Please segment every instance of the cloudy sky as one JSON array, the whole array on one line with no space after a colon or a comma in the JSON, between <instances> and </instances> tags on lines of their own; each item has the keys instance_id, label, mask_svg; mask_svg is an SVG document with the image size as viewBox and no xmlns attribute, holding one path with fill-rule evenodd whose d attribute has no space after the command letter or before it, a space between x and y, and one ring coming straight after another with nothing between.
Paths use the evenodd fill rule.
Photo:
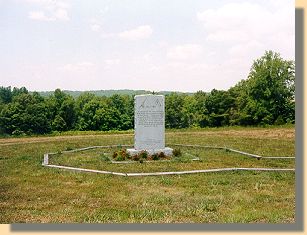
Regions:
<instances>
[{"instance_id":1,"label":"cloudy sky","mask_svg":"<svg viewBox=\"0 0 307 235\"><path fill-rule=\"evenodd\" d=\"M294 33L294 0L221 0L217 1L201 0L111 0L0 0L0 86L24 86L33 91L53 90L57 88L72 90L131 89L144 89L154 91L168 90L179 91L209 91L213 89L228 89L242 79L246 79L253 60L263 55L266 50L273 50L280 53L283 58L294 60Z\"/></svg>"}]
</instances>

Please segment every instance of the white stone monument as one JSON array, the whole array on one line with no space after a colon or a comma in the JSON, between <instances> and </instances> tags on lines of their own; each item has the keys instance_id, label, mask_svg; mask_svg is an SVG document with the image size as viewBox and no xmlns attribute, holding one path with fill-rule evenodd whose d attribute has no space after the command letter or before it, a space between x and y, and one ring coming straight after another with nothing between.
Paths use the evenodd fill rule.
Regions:
<instances>
[{"instance_id":1,"label":"white stone monument","mask_svg":"<svg viewBox=\"0 0 307 235\"><path fill-rule=\"evenodd\" d=\"M150 95L136 95L134 103L134 123L135 121L134 128L135 133L134 140L134 149L127 149L128 153L133 156L137 154L142 151L146 150L150 154L158 153L163 152L166 156L172 155L173 149L165 147L165 122L164 99L163 95Z\"/></svg>"}]
</instances>

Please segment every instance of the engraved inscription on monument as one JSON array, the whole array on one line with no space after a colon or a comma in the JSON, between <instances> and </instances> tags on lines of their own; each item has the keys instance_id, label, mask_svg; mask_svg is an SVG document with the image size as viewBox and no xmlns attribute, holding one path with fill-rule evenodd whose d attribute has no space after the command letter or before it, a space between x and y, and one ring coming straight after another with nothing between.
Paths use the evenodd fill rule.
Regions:
<instances>
[{"instance_id":1,"label":"engraved inscription on monument","mask_svg":"<svg viewBox=\"0 0 307 235\"><path fill-rule=\"evenodd\" d=\"M137 125L147 127L157 127L163 125L163 111L155 111L145 110L141 110L136 113L137 117Z\"/></svg>"}]
</instances>

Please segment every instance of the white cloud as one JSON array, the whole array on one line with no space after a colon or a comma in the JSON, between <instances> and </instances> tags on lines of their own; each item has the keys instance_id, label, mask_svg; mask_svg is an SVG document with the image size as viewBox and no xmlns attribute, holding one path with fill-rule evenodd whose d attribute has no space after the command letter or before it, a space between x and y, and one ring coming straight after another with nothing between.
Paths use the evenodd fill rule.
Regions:
<instances>
[{"instance_id":1,"label":"white cloud","mask_svg":"<svg viewBox=\"0 0 307 235\"><path fill-rule=\"evenodd\" d=\"M258 4L255 2L248 2L228 3L216 9L208 9L202 12L197 13L198 20L202 22L208 34L207 40L221 42L235 41L240 42L245 42L256 39L257 40L266 40L267 37L274 35L279 32L290 32L290 34L294 34L294 1L290 0L281 0L282 3L269 6L269 4Z\"/></svg>"},{"instance_id":2,"label":"white cloud","mask_svg":"<svg viewBox=\"0 0 307 235\"><path fill-rule=\"evenodd\" d=\"M268 10L254 3L245 2L241 3L228 3L217 9L209 9L197 14L197 17L203 24L208 33L207 39L215 40L220 41L224 37L224 41L236 39L240 40L242 35L246 41L248 39L247 35L254 38L255 34L262 34L261 29L265 29L267 25L262 25L261 22L265 19L271 18L270 14L271 14ZM236 36L237 33L240 36Z\"/></svg>"},{"instance_id":3,"label":"white cloud","mask_svg":"<svg viewBox=\"0 0 307 235\"><path fill-rule=\"evenodd\" d=\"M69 18L67 10L62 8L59 8L55 10L54 15L55 19L58 20L65 21L69 20Z\"/></svg>"},{"instance_id":4,"label":"white cloud","mask_svg":"<svg viewBox=\"0 0 307 235\"><path fill-rule=\"evenodd\" d=\"M123 39L132 40L140 40L145 39L150 37L153 32L153 31L150 25L143 25L133 29L124 31L118 34L119 37Z\"/></svg>"},{"instance_id":5,"label":"white cloud","mask_svg":"<svg viewBox=\"0 0 307 235\"><path fill-rule=\"evenodd\" d=\"M103 25L102 21L103 21L102 19L98 20L97 18L93 18L89 20L90 28L93 32L99 33L100 38L104 39L108 39L113 38L117 36L116 34L112 33L105 32L105 31L102 26Z\"/></svg>"},{"instance_id":6,"label":"white cloud","mask_svg":"<svg viewBox=\"0 0 307 235\"><path fill-rule=\"evenodd\" d=\"M92 31L97 32L101 31L102 24L100 19L99 21L97 18L91 18L89 21L89 26Z\"/></svg>"},{"instance_id":7,"label":"white cloud","mask_svg":"<svg viewBox=\"0 0 307 235\"><path fill-rule=\"evenodd\" d=\"M52 3L52 0L25 0L23 1L31 4L36 4L43 5Z\"/></svg>"},{"instance_id":8,"label":"white cloud","mask_svg":"<svg viewBox=\"0 0 307 235\"><path fill-rule=\"evenodd\" d=\"M40 10L30 11L28 15L29 18L33 20L48 21L67 21L71 18L69 18L68 9L70 8L70 4L66 1L62 1L44 0L26 0L26 2L30 3L30 4L39 8L40 8Z\"/></svg>"},{"instance_id":9,"label":"white cloud","mask_svg":"<svg viewBox=\"0 0 307 235\"><path fill-rule=\"evenodd\" d=\"M110 9L110 7L108 6L103 6L105 7L100 10L100 14L104 15L108 13Z\"/></svg>"},{"instance_id":10,"label":"white cloud","mask_svg":"<svg viewBox=\"0 0 307 235\"><path fill-rule=\"evenodd\" d=\"M248 33L238 30L229 30L225 29L227 30L218 30L213 33L209 34L207 38L208 40L217 42L232 41L246 41L249 37L250 36L246 34Z\"/></svg>"},{"instance_id":11,"label":"white cloud","mask_svg":"<svg viewBox=\"0 0 307 235\"><path fill-rule=\"evenodd\" d=\"M168 46L170 44L166 41L162 40L157 43L157 44L160 48L164 48Z\"/></svg>"},{"instance_id":12,"label":"white cloud","mask_svg":"<svg viewBox=\"0 0 307 235\"><path fill-rule=\"evenodd\" d=\"M264 54L265 50L272 50L280 53L285 58L290 59L294 59L295 43L294 37L295 33L294 8L294 0L279 0L277 5L273 0L266 2L258 1L247 1L225 4L215 9L207 9L201 12L197 13L197 18L203 25L207 35L206 40L211 45L219 45L223 48L220 52L221 61L225 60L242 61L248 61L252 65L252 61ZM235 66L238 69L242 69L241 67Z\"/></svg>"},{"instance_id":13,"label":"white cloud","mask_svg":"<svg viewBox=\"0 0 307 235\"><path fill-rule=\"evenodd\" d=\"M63 66L59 67L60 70L71 72L83 72L88 70L92 68L95 65L91 62L87 61L82 61L84 62L74 63L70 63L66 64Z\"/></svg>"},{"instance_id":14,"label":"white cloud","mask_svg":"<svg viewBox=\"0 0 307 235\"><path fill-rule=\"evenodd\" d=\"M42 11L33 11L29 12L29 13L28 17L33 20L49 21L51 21L54 19L49 17L48 17L44 14L46 13Z\"/></svg>"},{"instance_id":15,"label":"white cloud","mask_svg":"<svg viewBox=\"0 0 307 235\"><path fill-rule=\"evenodd\" d=\"M101 32L100 37L103 39L107 39L116 37L116 34L112 33Z\"/></svg>"},{"instance_id":16,"label":"white cloud","mask_svg":"<svg viewBox=\"0 0 307 235\"><path fill-rule=\"evenodd\" d=\"M95 32L99 32L101 28L102 27L98 24L94 23L95 24L90 25L91 30Z\"/></svg>"},{"instance_id":17,"label":"white cloud","mask_svg":"<svg viewBox=\"0 0 307 235\"><path fill-rule=\"evenodd\" d=\"M167 54L167 58L175 60L185 60L198 58L203 52L203 48L201 45L197 44L186 44L182 45L179 45L168 49Z\"/></svg>"},{"instance_id":18,"label":"white cloud","mask_svg":"<svg viewBox=\"0 0 307 235\"><path fill-rule=\"evenodd\" d=\"M247 61L251 62L253 59L254 58L258 58L256 57L262 56L265 50L265 46L261 43L260 42L255 40L252 40L246 43L240 44L235 45L229 49L229 53L231 56L244 57L248 56L250 60Z\"/></svg>"},{"instance_id":19,"label":"white cloud","mask_svg":"<svg viewBox=\"0 0 307 235\"><path fill-rule=\"evenodd\" d=\"M104 61L107 66L111 66L116 65L120 63L120 59L108 59L104 60Z\"/></svg>"},{"instance_id":20,"label":"white cloud","mask_svg":"<svg viewBox=\"0 0 307 235\"><path fill-rule=\"evenodd\" d=\"M102 39L118 38L135 41L145 39L150 37L153 31L150 25L143 25L133 29L124 31L119 33L107 32L103 29L101 21L96 18L92 18L89 22L90 22L90 29L95 32L99 32L101 34L99 34Z\"/></svg>"}]
</instances>

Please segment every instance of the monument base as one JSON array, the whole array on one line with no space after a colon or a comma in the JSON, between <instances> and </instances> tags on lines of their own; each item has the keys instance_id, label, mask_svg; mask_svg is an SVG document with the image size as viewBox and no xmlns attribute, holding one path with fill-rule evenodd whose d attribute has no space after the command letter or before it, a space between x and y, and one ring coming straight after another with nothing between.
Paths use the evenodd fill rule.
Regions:
<instances>
[{"instance_id":1,"label":"monument base","mask_svg":"<svg viewBox=\"0 0 307 235\"><path fill-rule=\"evenodd\" d=\"M162 152L167 156L171 156L173 151L173 149L168 147L166 147L162 149L157 149L141 150L131 149L127 149L127 152L132 156L134 156L138 154L143 151L149 152L147 153L151 155L154 154L158 154Z\"/></svg>"}]
</instances>

